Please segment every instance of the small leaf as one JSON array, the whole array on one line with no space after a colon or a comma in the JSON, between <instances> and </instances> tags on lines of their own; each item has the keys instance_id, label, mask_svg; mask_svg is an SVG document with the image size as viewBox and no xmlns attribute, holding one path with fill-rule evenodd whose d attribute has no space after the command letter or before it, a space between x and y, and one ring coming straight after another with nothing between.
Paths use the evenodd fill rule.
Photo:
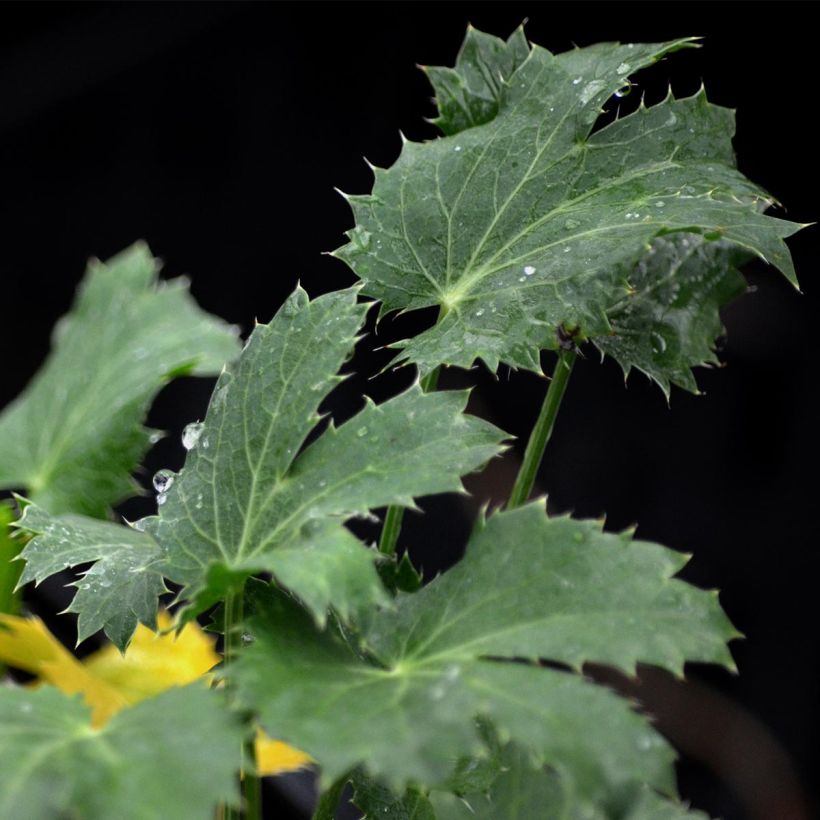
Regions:
<instances>
[{"instance_id":1,"label":"small leaf","mask_svg":"<svg viewBox=\"0 0 820 820\"><path fill-rule=\"evenodd\" d=\"M46 817L71 816L110 820L132 817L137 806L142 817L165 817L173 806L173 816L185 820L200 820L213 812L218 801L238 801L235 782L236 754L244 736L234 717L224 707L224 696L199 684L171 690L120 712L100 730L90 727L88 707L75 697L69 697L48 686L36 689L0 687L0 816L24 820L41 820Z\"/></svg>"},{"instance_id":2,"label":"small leaf","mask_svg":"<svg viewBox=\"0 0 820 820\"><path fill-rule=\"evenodd\" d=\"M437 820L526 820L537 817L541 820L607 820L608 815L595 805L579 799L572 791L568 783L555 772L534 765L529 755L519 747L509 744L503 753L502 769L489 789L459 796L438 791L431 793L431 799Z\"/></svg>"},{"instance_id":3,"label":"small leaf","mask_svg":"<svg viewBox=\"0 0 820 820\"><path fill-rule=\"evenodd\" d=\"M352 803L363 812L363 820L437 820L437 815L427 797L417 789L409 788L401 795L396 795L387 787L378 781L357 771L352 778L353 790Z\"/></svg>"},{"instance_id":4,"label":"small leaf","mask_svg":"<svg viewBox=\"0 0 820 820\"><path fill-rule=\"evenodd\" d=\"M149 535L133 528L77 515L51 516L35 505L26 503L22 518L14 525L32 537L20 555L26 563L19 585L33 581L38 584L56 573L84 563L95 562L73 585L78 589L66 611L78 614L78 644L101 629L121 651L125 650L139 622L155 630L159 596L167 591L162 577L154 567L160 556L157 545Z\"/></svg>"},{"instance_id":5,"label":"small leaf","mask_svg":"<svg viewBox=\"0 0 820 820\"><path fill-rule=\"evenodd\" d=\"M52 513L75 512L105 518L111 505L138 491L130 475L150 444L149 432L141 426L149 405L162 386L176 374L213 375L239 351L238 339L227 325L200 310L190 296L187 283L180 279L164 282L158 280L159 265L144 244L138 243L106 263L92 262L72 310L54 329L52 354L27 389L0 414L0 488L26 489L28 496Z\"/></svg>"},{"instance_id":6,"label":"small leaf","mask_svg":"<svg viewBox=\"0 0 820 820\"><path fill-rule=\"evenodd\" d=\"M513 738L568 779L579 796L595 802L611 790L646 783L666 792L673 790L670 748L623 700L569 672L522 663L543 658L577 668L589 660L632 669L637 661L657 664L679 672L685 659L732 664L724 642L737 634L719 608L715 596L673 579L686 558L662 547L601 531L597 523L547 517L538 503L494 515L472 535L464 561L414 594L397 596L394 610L372 614L361 632L361 652L354 652L332 632L318 633L292 603L268 590L254 588L256 614L251 627L256 639L237 662L236 673L242 700L260 713L260 722L317 759L328 781L359 764L394 788L410 783L441 785L459 758L486 756L486 745L473 723L477 715L489 720L503 738Z\"/></svg>"},{"instance_id":7,"label":"small leaf","mask_svg":"<svg viewBox=\"0 0 820 820\"><path fill-rule=\"evenodd\" d=\"M437 820L527 820L537 817L541 820L653 820L705 820L706 815L688 810L685 805L666 798L646 787L620 794L614 793L607 795L601 803L595 804L580 798L573 791L570 784L555 771L534 766L529 756L514 744L508 744L504 751L501 770L489 789L459 796L435 790L430 796Z\"/></svg>"},{"instance_id":8,"label":"small leaf","mask_svg":"<svg viewBox=\"0 0 820 820\"><path fill-rule=\"evenodd\" d=\"M269 571L307 605L321 624L330 605L345 619L356 609L387 600L373 564L375 555L342 526L345 519L388 504L413 505L413 496L461 489L460 476L479 467L499 451L500 431L482 420L462 414L467 394L451 392L424 394L418 385L378 407L369 401L362 411L338 428L332 424L302 452L303 443L320 418L316 409L339 380L336 372L352 351L367 306L357 303L356 289L331 293L311 301L298 289L268 325L258 325L241 356L220 377L196 446L189 451L184 468L168 489L158 517L143 522L161 546L163 574L185 587L184 594L192 604L187 617L215 603L250 574Z\"/></svg>"},{"instance_id":9,"label":"small leaf","mask_svg":"<svg viewBox=\"0 0 820 820\"><path fill-rule=\"evenodd\" d=\"M518 34L507 43L470 30L455 69L428 69L439 99L441 127L450 135L423 143L405 142L394 167L376 170L372 194L348 197L356 222L347 245L336 252L363 281L362 292L383 302L382 312L439 306L441 319L432 327L402 344L402 357L425 373L442 364L469 367L479 358L494 372L500 363L538 371L540 349L557 347L558 327L576 328L579 338L606 339L616 328L625 292L624 272L632 269L657 236L677 231L719 237L734 248L763 257L796 281L785 239L801 226L761 214L774 200L735 170L731 139L734 132L733 112L708 103L704 92L683 100L671 97L593 130L603 102L628 84L631 75L669 53L693 45L689 39L642 45L601 44L555 56L537 45L524 57ZM662 384L683 379L679 360L667 364L655 356L650 372ZM711 305L717 294L702 295L691 274L684 288L693 290L691 305L703 296ZM671 271L650 266L646 273L665 278ZM608 351L618 359L621 348L611 344ZM646 347L651 342L642 338L631 346ZM635 336L641 326L627 328Z\"/></svg>"}]
</instances>

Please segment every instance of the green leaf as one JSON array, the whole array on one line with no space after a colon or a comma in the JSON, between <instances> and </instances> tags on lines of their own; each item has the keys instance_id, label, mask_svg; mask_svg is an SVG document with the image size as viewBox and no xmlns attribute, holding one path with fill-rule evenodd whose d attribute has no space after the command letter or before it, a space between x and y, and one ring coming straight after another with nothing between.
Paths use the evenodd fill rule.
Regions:
<instances>
[{"instance_id":1,"label":"green leaf","mask_svg":"<svg viewBox=\"0 0 820 820\"><path fill-rule=\"evenodd\" d=\"M497 115L505 87L505 82L528 56L529 50L522 25L505 41L477 30L469 25L466 37L457 57L455 68L439 67L427 67L423 69L434 88L440 116L433 121L444 133L450 135L471 127L490 121Z\"/></svg>"},{"instance_id":2,"label":"green leaf","mask_svg":"<svg viewBox=\"0 0 820 820\"><path fill-rule=\"evenodd\" d=\"M623 816L624 820L708 820L708 815L702 812L691 809L686 805L668 800L650 789L644 788L635 802Z\"/></svg>"},{"instance_id":3,"label":"green leaf","mask_svg":"<svg viewBox=\"0 0 820 820\"><path fill-rule=\"evenodd\" d=\"M436 820L527 820L537 817L541 820L637 820L694 820L707 817L699 812L690 812L685 805L668 799L645 787L621 794L608 794L603 803L597 805L582 799L574 792L567 780L554 771L535 766L525 751L513 744L508 744L503 753L502 769L489 789L461 796L435 790L430 796Z\"/></svg>"},{"instance_id":4,"label":"green leaf","mask_svg":"<svg viewBox=\"0 0 820 820\"><path fill-rule=\"evenodd\" d=\"M392 592L416 592L422 585L423 579L421 573L413 564L407 551L399 558L395 553L381 558L377 566L380 577L387 588Z\"/></svg>"},{"instance_id":5,"label":"green leaf","mask_svg":"<svg viewBox=\"0 0 820 820\"><path fill-rule=\"evenodd\" d=\"M185 467L169 487L158 517L144 522L161 547L163 574L185 587L184 595L195 603L189 615L224 597L226 591L252 573L270 572L305 603L321 623L330 604L345 618L356 608L385 600L385 593L373 565L375 551L365 549L343 526L343 520L389 504L413 505L413 496L461 490L460 475L474 470L498 453L502 433L490 424L462 413L467 397L462 391L424 394L418 385L378 407L369 401L361 412L338 428L333 423L301 452L306 439L318 422L318 406L340 379L335 373L351 353L367 307L358 303L356 289L331 293L311 301L300 288L288 300L269 325L257 326L240 358L221 375L196 444L188 454Z\"/></svg>"},{"instance_id":6,"label":"green leaf","mask_svg":"<svg viewBox=\"0 0 820 820\"><path fill-rule=\"evenodd\" d=\"M0 816L24 820L40 820L51 817L82 817L97 820L120 820L125 817L157 818L171 815L182 820L200 820L212 814L218 801L236 801L235 768L243 733L234 717L224 708L224 697L199 685L173 689L122 711L100 729L90 726L90 709L77 697L70 697L46 685L37 689L2 687L0 695Z\"/></svg>"},{"instance_id":7,"label":"green leaf","mask_svg":"<svg viewBox=\"0 0 820 820\"><path fill-rule=\"evenodd\" d=\"M609 312L613 335L596 337L595 342L600 351L619 362L627 376L631 368L636 368L657 382L668 398L671 382L693 392L698 391L691 369L694 365L719 364L713 349L713 341L723 330L718 309L744 291L745 281L736 268L748 256L726 242L711 242L690 234L678 234L655 239L636 265L624 270L624 279L629 282L630 290Z\"/></svg>"},{"instance_id":8,"label":"green leaf","mask_svg":"<svg viewBox=\"0 0 820 820\"><path fill-rule=\"evenodd\" d=\"M472 536L464 561L413 595L399 595L392 610L375 614L361 631L362 653L351 649L332 632L320 633L289 600L274 596L258 604L251 628L257 639L239 659L236 671L241 700L259 712L262 724L317 759L328 782L359 764L394 788L409 783L440 785L459 758L482 755L484 745L472 719L486 717L503 737L516 740L568 778L583 799L596 800L625 784L646 783L665 791L672 791L671 750L624 700L570 672L526 664L522 660L544 658L576 668L590 660L631 670L638 660L680 672L685 659L732 664L724 642L737 634L720 610L715 596L672 578L687 559L657 545L602 532L596 523L546 517L542 505L533 504L493 516Z\"/></svg>"},{"instance_id":9,"label":"green leaf","mask_svg":"<svg viewBox=\"0 0 820 820\"><path fill-rule=\"evenodd\" d=\"M167 591L162 578L153 566L159 558L159 548L150 536L133 528L73 514L51 516L35 505L26 504L21 518L14 526L33 537L20 554L26 564L19 585L34 581L38 584L56 573L84 563L95 562L73 585L77 591L65 612L78 613L78 644L101 629L121 651L125 650L139 621L155 630L159 596Z\"/></svg>"},{"instance_id":10,"label":"green leaf","mask_svg":"<svg viewBox=\"0 0 820 820\"><path fill-rule=\"evenodd\" d=\"M580 800L573 793L568 783L555 772L534 765L529 755L519 747L509 743L503 754L503 768L489 790L459 796L438 791L432 793L431 800L437 820L529 820L536 817L540 820L606 820L607 815L589 802Z\"/></svg>"},{"instance_id":11,"label":"green leaf","mask_svg":"<svg viewBox=\"0 0 820 820\"><path fill-rule=\"evenodd\" d=\"M398 796L382 783L357 771L352 777L353 791L352 803L363 812L363 820L434 820L438 819L436 813L427 797L417 789L409 788Z\"/></svg>"},{"instance_id":12,"label":"green leaf","mask_svg":"<svg viewBox=\"0 0 820 820\"><path fill-rule=\"evenodd\" d=\"M543 503L534 502L518 510L496 514L476 530L461 563L416 594L403 600L395 613L386 613L375 622L367 639L369 649L387 665L436 659L448 662L483 656L551 659L578 670L587 661L610 664L633 674L637 662L656 664L681 676L685 660L734 665L725 642L739 636L718 605L717 595L672 578L688 562L688 556L649 542L632 540L632 533L613 534L601 531L601 522L546 516Z\"/></svg>"},{"instance_id":13,"label":"green leaf","mask_svg":"<svg viewBox=\"0 0 820 820\"><path fill-rule=\"evenodd\" d=\"M138 491L130 475L150 444L149 432L141 425L152 399L169 378L183 374L212 375L238 352L238 340L230 327L200 310L190 296L186 280L158 281L159 264L140 242L106 263L92 262L72 310L54 329L52 354L27 388L0 416L0 488L26 489L28 496L52 513L75 512L105 518L111 505Z\"/></svg>"},{"instance_id":14,"label":"green leaf","mask_svg":"<svg viewBox=\"0 0 820 820\"><path fill-rule=\"evenodd\" d=\"M791 258L783 240L800 226L761 214L773 200L734 169L732 111L708 103L704 91L685 99L668 98L651 108L644 107L592 133L601 105L628 81L630 75L672 51L692 45L689 40L634 46L603 44L555 56L535 45L519 66L518 48L471 31L457 69L429 72L442 99L442 127L459 133L422 143L406 142L393 168L376 170L372 195L348 196L356 221L348 244L336 252L361 277L364 293L382 301L384 312L439 306L441 318L436 325L402 344L404 359L416 364L424 374L442 363L467 367L480 358L494 371L501 360L515 367L539 370L539 350L557 347L558 327L577 329L579 338L609 337L617 323L628 286L624 277L658 235L685 232L723 238L727 243L767 259L795 281ZM655 360L652 369L661 381L680 380L680 363ZM457 100L465 100L462 120L455 112Z\"/></svg>"}]
</instances>

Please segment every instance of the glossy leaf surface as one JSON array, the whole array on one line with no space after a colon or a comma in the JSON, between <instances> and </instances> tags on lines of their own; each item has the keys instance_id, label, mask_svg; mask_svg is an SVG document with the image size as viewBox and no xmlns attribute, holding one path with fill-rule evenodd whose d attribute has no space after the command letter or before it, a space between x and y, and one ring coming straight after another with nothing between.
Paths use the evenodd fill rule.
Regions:
<instances>
[{"instance_id":1,"label":"glossy leaf surface","mask_svg":"<svg viewBox=\"0 0 820 820\"><path fill-rule=\"evenodd\" d=\"M387 170L376 168L372 194L348 197L356 222L347 245L337 252L363 281L363 292L383 302L383 312L438 306L442 316L436 325L402 344L404 358L426 373L442 363L467 367L480 358L494 371L500 362L538 371L540 349L556 347L559 326L579 331L580 338L604 338L617 333L625 296L632 290L628 275L657 237L674 231L720 239L735 247L767 259L795 282L790 254L783 241L800 226L761 214L772 198L736 171L733 150L734 117L731 111L709 103L704 92L683 100L671 97L593 130L602 106L614 94L628 91L630 75L674 51L694 44L686 39L659 44L622 45L606 43L555 55L535 44L522 60L522 37L517 34L507 43L470 30L456 68L427 70L440 101L440 124L448 136L422 143L406 142L396 163ZM654 356L649 371L662 384L692 381L680 372L701 358L712 343L714 289L708 296L710 322L689 324L700 336L687 342L700 351L694 357ZM636 325L628 325L629 343L607 349L625 367L647 364L634 359ZM646 271L662 279L674 272L651 264ZM651 325L637 347L648 347L657 328ZM690 275L683 289L697 286ZM690 309L702 294L688 297Z\"/></svg>"},{"instance_id":2,"label":"glossy leaf surface","mask_svg":"<svg viewBox=\"0 0 820 820\"><path fill-rule=\"evenodd\" d=\"M257 639L239 661L237 673L244 702L259 711L262 723L318 760L328 781L357 764L395 786L409 782L440 785L460 757L481 755L484 746L472 720L479 715L489 719L503 736L514 738L567 777L581 796L593 800L625 783L648 783L665 791L672 790L671 750L623 700L574 674L521 662L543 658L577 668L587 661L605 662L630 670L638 660L680 671L684 658L732 664L724 642L737 635L720 610L715 596L671 578L685 563L685 557L658 546L603 532L595 523L547 517L538 503L492 517L472 536L464 561L413 595L399 595L394 610L374 613L360 635L364 655L354 652L332 632L318 632L285 598L274 597L260 605L252 630Z\"/></svg>"}]
</instances>

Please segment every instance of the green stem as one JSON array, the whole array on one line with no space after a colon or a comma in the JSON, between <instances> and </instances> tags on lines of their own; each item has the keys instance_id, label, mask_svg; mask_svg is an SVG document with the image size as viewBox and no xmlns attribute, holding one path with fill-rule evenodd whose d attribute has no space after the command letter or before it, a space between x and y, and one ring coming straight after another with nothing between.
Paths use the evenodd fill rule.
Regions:
<instances>
[{"instance_id":1,"label":"green stem","mask_svg":"<svg viewBox=\"0 0 820 820\"><path fill-rule=\"evenodd\" d=\"M540 465L546 445L551 435L559 408L577 355L574 350L560 350L558 360L538 418L527 445L521 466L507 504L507 509L513 509L525 503L529 497Z\"/></svg>"},{"instance_id":2,"label":"green stem","mask_svg":"<svg viewBox=\"0 0 820 820\"><path fill-rule=\"evenodd\" d=\"M350 777L350 772L347 772L339 778L326 790L321 793L317 806L311 820L334 820L337 808L344 789Z\"/></svg>"},{"instance_id":3,"label":"green stem","mask_svg":"<svg viewBox=\"0 0 820 820\"><path fill-rule=\"evenodd\" d=\"M379 551L387 555L393 555L396 549L404 513L404 507L394 505L388 508L379 542ZM434 391L437 385L440 369L437 367L430 371L420 382L421 389L427 393Z\"/></svg>"},{"instance_id":4,"label":"green stem","mask_svg":"<svg viewBox=\"0 0 820 820\"><path fill-rule=\"evenodd\" d=\"M2 502L0 506L0 613L15 615L19 610L20 595L15 589L23 568L23 562L14 560L22 549L23 541L12 539L10 526L16 517L13 509L8 503Z\"/></svg>"},{"instance_id":5,"label":"green stem","mask_svg":"<svg viewBox=\"0 0 820 820\"><path fill-rule=\"evenodd\" d=\"M241 628L243 617L244 585L229 592L226 596L224 604L224 655L223 668L225 675L225 689L229 699L233 698L235 686L229 673L230 668L236 658L241 645ZM255 771L254 746L252 741L243 744L240 750L240 776L245 803L245 820L261 820L261 793L259 780ZM225 820L241 820L242 810L226 804L223 816Z\"/></svg>"}]
</instances>

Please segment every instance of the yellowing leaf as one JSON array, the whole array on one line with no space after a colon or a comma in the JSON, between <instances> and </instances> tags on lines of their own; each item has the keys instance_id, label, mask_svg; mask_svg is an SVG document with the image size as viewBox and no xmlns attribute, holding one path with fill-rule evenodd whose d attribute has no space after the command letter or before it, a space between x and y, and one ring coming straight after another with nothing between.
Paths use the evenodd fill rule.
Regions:
<instances>
[{"instance_id":1,"label":"yellowing leaf","mask_svg":"<svg viewBox=\"0 0 820 820\"><path fill-rule=\"evenodd\" d=\"M171 628L172 618L162 610L158 616L159 635L143 625L138 626L130 646L125 654L121 654L113 644L109 644L89 657L84 663L94 676L104 681L122 694L128 703L134 703L172 687L191 683L212 669L221 659L214 649L214 641L193 623L188 624L176 638L174 633L165 631Z\"/></svg>"},{"instance_id":2,"label":"yellowing leaf","mask_svg":"<svg viewBox=\"0 0 820 820\"><path fill-rule=\"evenodd\" d=\"M257 771L260 776L273 775L302 768L315 762L310 756L281 741L272 739L259 729L255 741L255 751Z\"/></svg>"},{"instance_id":3,"label":"yellowing leaf","mask_svg":"<svg viewBox=\"0 0 820 820\"><path fill-rule=\"evenodd\" d=\"M0 614L0 660L9 665L30 673L69 694L80 693L92 710L92 722L95 727L103 724L118 711L128 704L126 698L106 681L94 675L62 645L39 618L25 618Z\"/></svg>"},{"instance_id":4,"label":"yellowing leaf","mask_svg":"<svg viewBox=\"0 0 820 820\"><path fill-rule=\"evenodd\" d=\"M166 631L171 628L172 618L161 610L157 618L160 634L140 624L126 653L122 655L113 644L108 644L81 662L70 653L37 617L26 618L0 614L0 661L31 674L69 694L79 693L92 710L92 724L96 727L103 725L118 711L173 687L187 685L209 672L221 659L214 649L214 641L194 623L188 623L178 636ZM310 764L313 759L300 751L259 731L255 742L258 773L263 776L296 770Z\"/></svg>"}]
</instances>

